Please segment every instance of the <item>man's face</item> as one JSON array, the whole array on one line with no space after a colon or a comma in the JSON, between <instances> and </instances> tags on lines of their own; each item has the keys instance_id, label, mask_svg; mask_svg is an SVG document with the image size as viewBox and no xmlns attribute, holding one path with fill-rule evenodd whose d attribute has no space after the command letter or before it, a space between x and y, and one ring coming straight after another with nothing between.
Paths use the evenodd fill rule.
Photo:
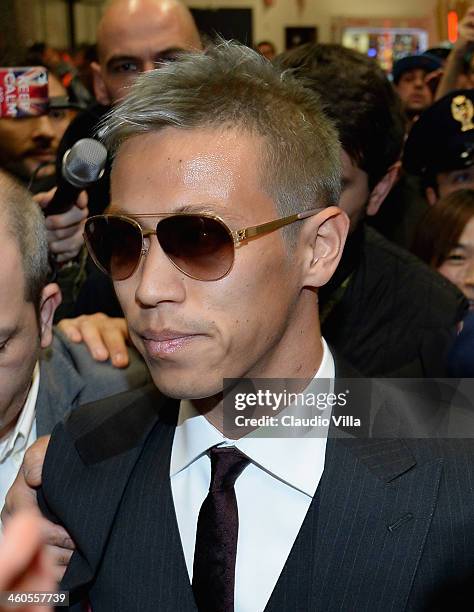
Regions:
<instances>
[{"instance_id":1,"label":"man's face","mask_svg":"<svg viewBox=\"0 0 474 612\"><path fill-rule=\"evenodd\" d=\"M236 249L234 265L228 276L217 281L198 281L185 276L172 265L153 236L149 238L149 251L134 274L128 279L115 282L115 288L129 325L132 340L146 360L155 383L163 392L173 397L194 399L212 396L222 390L223 377L264 376L280 375L288 366L288 356L283 349L295 310L301 280L295 269L297 254L290 256L281 231L276 231L243 244ZM263 144L260 139L231 130L224 131L199 129L185 130L169 128L161 132L132 138L120 148L112 174L112 211L120 210L129 215L181 211L204 211L216 213L234 230L262 223L279 217L273 201L262 189L258 172ZM142 226L149 229L156 227L157 219L139 219Z\"/></svg>"},{"instance_id":2,"label":"man's face","mask_svg":"<svg viewBox=\"0 0 474 612\"><path fill-rule=\"evenodd\" d=\"M441 198L453 192L463 189L474 189L474 166L472 166L464 169L447 172L439 173L436 177L438 189L438 197Z\"/></svg>"},{"instance_id":3,"label":"man's face","mask_svg":"<svg viewBox=\"0 0 474 612\"><path fill-rule=\"evenodd\" d=\"M339 205L348 215L350 219L350 231L353 231L358 224L364 217L370 194L368 179L368 174L357 166L345 151L342 151L341 157L342 165L342 192Z\"/></svg>"},{"instance_id":4,"label":"man's face","mask_svg":"<svg viewBox=\"0 0 474 612\"><path fill-rule=\"evenodd\" d=\"M0 245L0 277L2 281L0 287L0 436L4 434L15 421L23 406L28 393L35 364L38 358L40 346L40 331L34 305L25 301L25 294L23 266L17 243L7 233L4 226L0 231L1 236Z\"/></svg>"},{"instance_id":5,"label":"man's face","mask_svg":"<svg viewBox=\"0 0 474 612\"><path fill-rule=\"evenodd\" d=\"M49 114L38 117L16 119L0 118L0 166L24 180L28 180L41 163L49 164L37 175L42 177L54 173L57 148L62 137L75 112L67 110L53 110ZM66 96L66 91L55 77L49 75L49 97Z\"/></svg>"},{"instance_id":6,"label":"man's face","mask_svg":"<svg viewBox=\"0 0 474 612\"><path fill-rule=\"evenodd\" d=\"M98 34L99 38L99 65L93 63L95 94L100 103L107 105L117 102L127 93L127 89L139 73L156 68L160 62L172 60L182 51L202 49L197 29L181 8L174 5L167 6L165 2L159 3L152 0L148 2L141 0L134 10L125 10L119 6L110 11Z\"/></svg>"},{"instance_id":7,"label":"man's face","mask_svg":"<svg viewBox=\"0 0 474 612\"><path fill-rule=\"evenodd\" d=\"M415 69L403 73L395 87L402 101L405 110L409 115L413 114L417 114L421 112L433 103L433 96L429 87L426 83L426 71L421 69Z\"/></svg>"}]
</instances>

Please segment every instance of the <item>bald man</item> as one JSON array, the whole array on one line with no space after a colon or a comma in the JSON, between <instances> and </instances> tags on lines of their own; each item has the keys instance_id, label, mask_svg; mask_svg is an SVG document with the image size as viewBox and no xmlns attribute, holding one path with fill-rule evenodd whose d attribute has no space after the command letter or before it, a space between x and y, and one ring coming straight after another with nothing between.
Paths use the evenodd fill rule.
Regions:
<instances>
[{"instance_id":1,"label":"bald man","mask_svg":"<svg viewBox=\"0 0 474 612\"><path fill-rule=\"evenodd\" d=\"M112 0L107 6L98 28L97 39L99 63L94 62L92 66L94 77L94 90L97 101L106 106L113 104L122 98L134 77L139 73L158 67L164 61L172 61L180 52L201 49L200 38L189 9L177 0Z\"/></svg>"},{"instance_id":2,"label":"bald man","mask_svg":"<svg viewBox=\"0 0 474 612\"><path fill-rule=\"evenodd\" d=\"M159 67L161 63L172 60L180 53L188 51L200 51L202 47L198 31L189 10L178 0L111 0L106 6L97 30L98 62L92 63L94 91L98 103L77 117L70 126L60 144L58 154L59 164L65 152L79 139L94 136L98 122L110 107L126 95L127 89L137 74ZM109 182L109 171L106 176L89 190L89 210L91 215L101 213L108 206Z\"/></svg>"}]
</instances>

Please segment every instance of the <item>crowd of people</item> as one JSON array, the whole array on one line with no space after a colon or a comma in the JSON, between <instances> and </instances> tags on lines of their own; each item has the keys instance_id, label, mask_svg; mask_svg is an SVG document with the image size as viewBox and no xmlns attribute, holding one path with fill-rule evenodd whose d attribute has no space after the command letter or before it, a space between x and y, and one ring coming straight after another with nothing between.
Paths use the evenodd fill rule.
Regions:
<instances>
[{"instance_id":1,"label":"crowd of people","mask_svg":"<svg viewBox=\"0 0 474 612\"><path fill-rule=\"evenodd\" d=\"M70 609L118 612L166 610L217 612L400 610L469 610L474 588L474 439L469 411L455 440L447 433L451 407L432 397L424 412L430 436L407 435L417 398L387 386L381 394L376 379L424 379L474 376L474 89L470 78L474 46L474 7L460 21L458 41L449 52L439 48L397 60L390 76L373 59L337 44L309 43L277 55L272 42L262 41L255 50L221 39L203 42L188 9L178 0L110 0L97 29L97 46L78 49L74 57L36 43L11 66L45 65L49 76L49 106L41 116L0 119L0 400L0 505L7 532L0 544L0 583L4 591L67 590ZM249 436L231 427L233 395L243 379L289 382L303 395L352 396L351 416L337 422L334 403L328 424L275 434L253 404ZM69 150L82 138L101 139L109 153L103 176L71 201L67 212L45 216Z\"/></svg>"}]
</instances>

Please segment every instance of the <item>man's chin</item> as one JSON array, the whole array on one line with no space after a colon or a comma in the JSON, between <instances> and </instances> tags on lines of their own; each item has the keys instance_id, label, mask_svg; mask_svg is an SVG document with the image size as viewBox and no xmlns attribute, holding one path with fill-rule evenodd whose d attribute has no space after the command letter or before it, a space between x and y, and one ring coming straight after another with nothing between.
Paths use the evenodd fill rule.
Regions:
<instances>
[{"instance_id":1,"label":"man's chin","mask_svg":"<svg viewBox=\"0 0 474 612\"><path fill-rule=\"evenodd\" d=\"M192 375L188 377L184 374L172 376L163 375L161 372L154 372L151 369L151 375L154 383L159 390L165 395L171 398L181 400L192 400L212 397L222 392L223 385L222 380L209 381L208 377Z\"/></svg>"}]
</instances>

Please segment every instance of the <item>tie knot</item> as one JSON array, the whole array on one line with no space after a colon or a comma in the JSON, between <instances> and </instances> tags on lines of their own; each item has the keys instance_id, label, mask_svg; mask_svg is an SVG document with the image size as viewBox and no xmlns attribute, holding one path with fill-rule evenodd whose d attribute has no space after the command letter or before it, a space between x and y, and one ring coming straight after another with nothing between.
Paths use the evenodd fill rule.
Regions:
<instances>
[{"instance_id":1,"label":"tie knot","mask_svg":"<svg viewBox=\"0 0 474 612\"><path fill-rule=\"evenodd\" d=\"M211 467L211 477L210 490L213 491L232 488L236 480L245 467L249 464L249 459L234 447L213 447L210 449Z\"/></svg>"}]
</instances>

